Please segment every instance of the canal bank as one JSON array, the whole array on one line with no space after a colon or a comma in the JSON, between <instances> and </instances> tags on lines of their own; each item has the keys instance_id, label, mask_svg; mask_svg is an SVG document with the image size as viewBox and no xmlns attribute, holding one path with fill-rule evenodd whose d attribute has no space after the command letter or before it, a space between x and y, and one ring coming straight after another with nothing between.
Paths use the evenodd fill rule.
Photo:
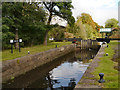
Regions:
<instances>
[{"instance_id":1,"label":"canal bank","mask_svg":"<svg viewBox=\"0 0 120 90\"><path fill-rule=\"evenodd\" d=\"M5 83L3 83L3 88L20 88L20 89L21 90L21 88L36 88L43 89L52 90L54 88L55 90L60 89L58 90L69 89L67 90L71 89L72 90L74 87L76 85L83 75L90 63L91 62L90 59L93 59L97 52L98 51L93 49L89 50L80 50L80 48L78 48L78 50L76 52L72 52L54 60L41 66L34 69L11 80Z\"/></svg>"},{"instance_id":2,"label":"canal bank","mask_svg":"<svg viewBox=\"0 0 120 90\"><path fill-rule=\"evenodd\" d=\"M71 53L69 52L74 52L75 50L74 45L72 44L70 45L68 45L58 48L51 49L47 51L38 53L34 55L29 55L19 58L18 58L11 60L3 61L2 64L2 81L4 82L11 79L15 79L13 78L16 77L29 71L36 68L37 67L47 63L54 60L55 59L65 55L66 54Z\"/></svg>"},{"instance_id":3,"label":"canal bank","mask_svg":"<svg viewBox=\"0 0 120 90\"><path fill-rule=\"evenodd\" d=\"M101 88L101 86L96 84L97 82L98 84L98 79L97 81L94 77L96 76L92 75L92 72L96 69L94 68L98 67L98 61L99 63L101 56L102 58L105 53L104 50L106 46L107 45L102 45L100 49L95 57L92 61L87 69L82 77L78 83L75 87L74 90L82 88Z\"/></svg>"},{"instance_id":4,"label":"canal bank","mask_svg":"<svg viewBox=\"0 0 120 90\"><path fill-rule=\"evenodd\" d=\"M78 44L80 45L78 46L75 44L67 45L57 48L57 45L56 48L51 49L47 51L42 52L35 54L29 54L26 56L18 58L11 60L7 60L2 62L2 81L4 82L8 80L13 79L16 77L29 71L36 68L37 67L45 64L49 62L54 60L55 59L65 55L71 52L73 52L81 50L86 50L93 49L97 50L95 49L99 48L97 44L97 41L95 40L84 40Z\"/></svg>"}]
</instances>

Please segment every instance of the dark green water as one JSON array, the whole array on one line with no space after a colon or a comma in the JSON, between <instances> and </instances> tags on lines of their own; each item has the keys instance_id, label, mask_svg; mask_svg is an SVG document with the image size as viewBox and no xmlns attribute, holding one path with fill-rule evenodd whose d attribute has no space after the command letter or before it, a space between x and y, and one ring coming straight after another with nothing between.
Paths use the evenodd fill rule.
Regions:
<instances>
[{"instance_id":1,"label":"dark green water","mask_svg":"<svg viewBox=\"0 0 120 90\"><path fill-rule=\"evenodd\" d=\"M97 52L97 50L87 50L85 51L81 51L70 53L69 54L55 60L49 63L39 67L22 75L18 77L13 80L9 81L8 82L3 84L3 88L19 88L20 90L24 90L26 88L38 88L48 90L57 89L65 89L63 90L73 89L78 82L81 78L86 70L90 63L89 62L90 59L93 59Z\"/></svg>"}]
</instances>

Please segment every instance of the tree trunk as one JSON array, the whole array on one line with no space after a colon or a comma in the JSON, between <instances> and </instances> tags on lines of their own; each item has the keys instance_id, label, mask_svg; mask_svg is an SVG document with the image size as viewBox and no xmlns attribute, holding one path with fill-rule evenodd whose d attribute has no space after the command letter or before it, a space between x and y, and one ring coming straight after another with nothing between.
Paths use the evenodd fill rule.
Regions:
<instances>
[{"instance_id":1,"label":"tree trunk","mask_svg":"<svg viewBox=\"0 0 120 90\"><path fill-rule=\"evenodd\" d=\"M47 45L47 41L48 35L48 30L46 30L44 38L44 43L42 44Z\"/></svg>"},{"instance_id":2,"label":"tree trunk","mask_svg":"<svg viewBox=\"0 0 120 90\"><path fill-rule=\"evenodd\" d=\"M18 38L18 31L17 29L15 35L15 39L17 42L15 44L15 49L19 49L19 45Z\"/></svg>"},{"instance_id":3,"label":"tree trunk","mask_svg":"<svg viewBox=\"0 0 120 90\"><path fill-rule=\"evenodd\" d=\"M44 38L44 43L42 44L47 45L48 32L50 30L46 30ZM52 13L50 13L50 14L47 25L50 25L50 23L52 19Z\"/></svg>"}]
</instances>

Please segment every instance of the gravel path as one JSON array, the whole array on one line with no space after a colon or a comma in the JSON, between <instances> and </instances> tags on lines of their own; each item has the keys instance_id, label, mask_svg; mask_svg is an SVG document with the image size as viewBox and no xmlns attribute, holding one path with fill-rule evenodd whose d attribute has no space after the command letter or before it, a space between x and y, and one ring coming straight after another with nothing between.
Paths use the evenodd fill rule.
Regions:
<instances>
[{"instance_id":1,"label":"gravel path","mask_svg":"<svg viewBox=\"0 0 120 90\"><path fill-rule=\"evenodd\" d=\"M96 89L101 89L101 85L96 85L97 82L98 84L98 80L94 79L94 75L91 74L98 65L99 60L100 62L99 58L103 56L105 52L104 51L104 50L106 46L107 45L103 45L100 49L95 58L93 59L88 68L81 79L76 86L74 90L78 89L81 90L79 89L85 90L83 89L89 88L87 89L91 88L91 90Z\"/></svg>"}]
</instances>

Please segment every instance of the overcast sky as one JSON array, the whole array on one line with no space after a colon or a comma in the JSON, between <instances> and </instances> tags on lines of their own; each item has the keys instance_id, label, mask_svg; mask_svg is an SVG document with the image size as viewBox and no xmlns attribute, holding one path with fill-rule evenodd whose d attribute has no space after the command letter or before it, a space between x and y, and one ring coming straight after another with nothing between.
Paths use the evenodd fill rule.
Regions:
<instances>
[{"instance_id":1,"label":"overcast sky","mask_svg":"<svg viewBox=\"0 0 120 90\"><path fill-rule=\"evenodd\" d=\"M72 0L72 4L74 7L73 11L72 9L73 15L75 18L76 18L82 14L80 13L87 13L91 15L94 21L98 23L99 25L103 25L103 26L105 25L105 21L108 19L114 18L118 20L118 3L120 0Z\"/></svg>"}]
</instances>

